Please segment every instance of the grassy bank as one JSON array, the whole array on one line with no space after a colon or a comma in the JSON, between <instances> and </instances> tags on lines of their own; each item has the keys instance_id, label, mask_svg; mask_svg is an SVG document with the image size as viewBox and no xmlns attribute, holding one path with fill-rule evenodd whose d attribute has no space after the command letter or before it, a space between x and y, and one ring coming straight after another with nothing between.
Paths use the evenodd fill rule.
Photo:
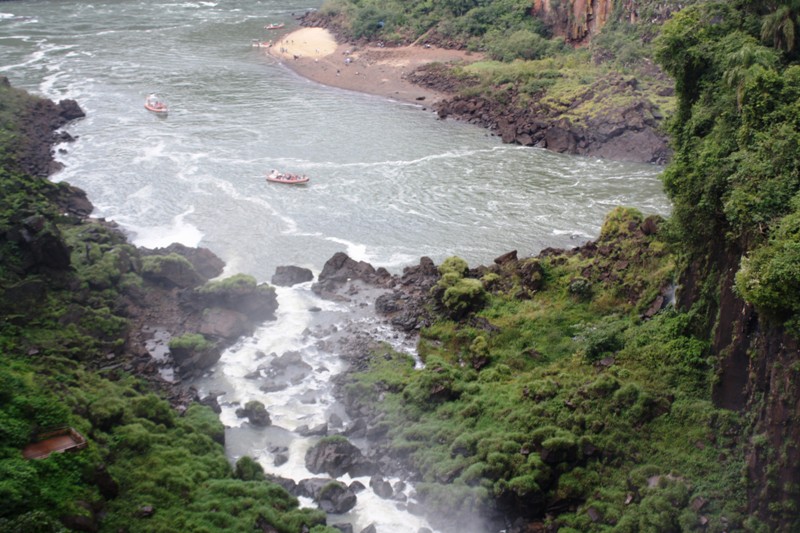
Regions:
<instances>
[{"instance_id":1,"label":"grassy bank","mask_svg":"<svg viewBox=\"0 0 800 533\"><path fill-rule=\"evenodd\" d=\"M461 271L486 291L482 298L469 297L473 313L457 321L442 315L422 332L419 350L426 369L416 371L410 358L381 349L371 359L369 372L355 374L345 390L350 401L382 410L393 450L420 473L419 494L453 529L468 528L475 517L501 511L565 531L726 531L742 527L747 520L741 442L743 423L737 414L713 407L709 390L714 375L707 342L691 334L692 315L679 312L669 305L648 319L653 303L675 279L674 261L660 232L647 235L642 230L647 224L636 211L620 209L610 215L595 246L492 268Z\"/></svg>"}]
</instances>

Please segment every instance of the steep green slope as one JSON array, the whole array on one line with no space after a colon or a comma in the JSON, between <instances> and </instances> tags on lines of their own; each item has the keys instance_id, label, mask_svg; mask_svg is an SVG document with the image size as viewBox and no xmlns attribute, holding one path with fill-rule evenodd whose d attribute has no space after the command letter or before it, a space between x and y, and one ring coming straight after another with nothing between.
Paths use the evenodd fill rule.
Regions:
<instances>
[{"instance_id":1,"label":"steep green slope","mask_svg":"<svg viewBox=\"0 0 800 533\"><path fill-rule=\"evenodd\" d=\"M657 219L645 219L634 210L619 209L609 215L598 241L577 249L470 270L455 257L440 265L441 277L428 302L433 324L423 330L418 350L426 368L416 371L411 360L378 348L366 372L353 374L344 388L345 398L359 409L377 408L383 414L391 450L421 474L417 489L425 504L438 514L446 531L468 528L477 516L501 514L521 520L509 531L527 531L526 527L556 528L560 531L727 531L744 527L747 517L741 445L742 419L734 412L716 408L711 401L712 364L708 357L709 343L691 334L692 314L681 313L666 304L675 270Z\"/></svg>"},{"instance_id":2,"label":"steep green slope","mask_svg":"<svg viewBox=\"0 0 800 533\"><path fill-rule=\"evenodd\" d=\"M322 511L300 509L298 501L278 486L262 481L238 479L223 453L224 429L213 410L196 404L179 414L154 391L153 385L133 375L137 356L127 351L128 320L123 297L146 295L141 256L115 229L83 218L79 193L66 184L55 184L30 174L30 169L47 168L54 116L48 110L56 107L0 82L0 270L0 530L21 533L57 531L252 531L257 526L265 530L295 533L301 530L328 531ZM23 459L22 448L50 427L73 427L88 440L88 447L35 460ZM24 128L36 124L37 136L32 138Z\"/></svg>"},{"instance_id":3,"label":"steep green slope","mask_svg":"<svg viewBox=\"0 0 800 533\"><path fill-rule=\"evenodd\" d=\"M623 212L613 213L594 247L470 271L453 259L440 266L441 278L429 301L430 326L424 329L419 351L428 363L424 371L391 354L371 359L370 371L353 376L352 391L371 392L371 400L387 417L391 446L421 473L424 496L453 523L479 508L482 514L498 509L524 518L511 531L544 528L584 531L797 531L800 478L800 413L798 328L800 168L799 7L796 2L719 1L687 7L666 24L656 42L658 60L676 81L677 107L670 124L676 156L665 172L665 186L675 205L674 215L644 241L629 229L645 227ZM644 313L672 271L676 283L677 307Z\"/></svg>"}]
</instances>

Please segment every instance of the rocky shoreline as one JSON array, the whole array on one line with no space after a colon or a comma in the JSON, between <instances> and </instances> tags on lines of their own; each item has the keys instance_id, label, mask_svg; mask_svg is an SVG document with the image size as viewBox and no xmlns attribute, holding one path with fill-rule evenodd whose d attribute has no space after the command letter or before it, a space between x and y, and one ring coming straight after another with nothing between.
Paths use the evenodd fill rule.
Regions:
<instances>
[{"instance_id":1,"label":"rocky shoreline","mask_svg":"<svg viewBox=\"0 0 800 533\"><path fill-rule=\"evenodd\" d=\"M636 77L610 73L579 89L569 103L560 103L558 108L545 101L546 93L520 95L517 87L510 86L496 87L490 96L484 93L473 94L468 90L476 85L477 80L454 76L448 62L430 61L408 71L405 60L393 67L391 61L384 61L382 69L402 71L402 82L418 87L421 93L439 95L434 98L418 98L420 104L429 104L441 119L449 118L468 122L485 128L501 138L504 143L544 148L555 152L621 161L664 165L671 157L668 136L664 130L664 117L656 105L645 96L642 85ZM423 40L413 45L394 48L365 41L350 42L335 22L318 12L313 11L299 17L298 22L305 27L324 28L332 33L339 43L346 43L355 53L368 57L379 52L382 57L391 58L393 54L420 56L437 47L449 48L454 44L433 39ZM300 74L323 84L343 86L345 76L328 77L321 68L304 68L297 60L286 65ZM365 73L347 85L348 89L381 95L392 94L385 86L372 84ZM647 76L659 81L658 96L668 97L675 93L672 84L658 67L649 63ZM354 66L369 67L369 62L355 61ZM588 113L578 108L592 108L593 112Z\"/></svg>"}]
</instances>

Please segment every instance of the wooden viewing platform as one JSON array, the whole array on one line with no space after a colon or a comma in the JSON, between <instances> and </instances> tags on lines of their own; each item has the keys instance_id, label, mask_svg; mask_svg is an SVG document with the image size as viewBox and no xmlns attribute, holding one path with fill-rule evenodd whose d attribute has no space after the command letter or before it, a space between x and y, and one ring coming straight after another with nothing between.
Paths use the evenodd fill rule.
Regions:
<instances>
[{"instance_id":1,"label":"wooden viewing platform","mask_svg":"<svg viewBox=\"0 0 800 533\"><path fill-rule=\"evenodd\" d=\"M87 441L75 428L64 427L37 434L35 441L25 446L22 452L25 459L43 459L54 453L59 453L67 451L76 451L87 447Z\"/></svg>"}]
</instances>

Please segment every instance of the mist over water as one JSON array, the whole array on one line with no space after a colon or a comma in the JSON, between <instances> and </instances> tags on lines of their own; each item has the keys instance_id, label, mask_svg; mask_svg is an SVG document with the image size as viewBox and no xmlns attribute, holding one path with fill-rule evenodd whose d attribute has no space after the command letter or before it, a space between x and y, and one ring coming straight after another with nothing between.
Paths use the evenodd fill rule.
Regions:
<instances>
[{"instance_id":1,"label":"mist over water","mask_svg":"<svg viewBox=\"0 0 800 533\"><path fill-rule=\"evenodd\" d=\"M298 77L249 42L265 36L264 24L284 21L288 32L297 25L292 16L319 5L276 0L237 0L222 2L115 1L87 2L41 0L0 3L0 72L14 86L57 101L75 98L88 116L66 128L78 141L61 146L57 157L66 167L52 178L67 181L86 190L98 216L116 220L137 245L155 248L176 242L209 248L227 262L226 273L245 273L268 282L278 265L300 265L319 273L327 259L339 251L395 272L427 255L437 263L456 254L475 266L516 248L523 258L547 247L571 247L597 236L605 215L617 205L635 206L644 212L666 214L670 209L658 178L660 167L579 158L505 144L473 125L439 120L429 109L321 86ZM375 330L368 312L356 317L348 306L318 300L307 285L279 290L279 318L226 352L218 366L197 384L203 391L224 391L222 421L229 427L228 452L232 458L250 454L279 475L305 475L301 456L310 443L293 434L299 425L323 421L341 409L331 397L328 381L343 365L334 352L321 348L333 324L356 320ZM297 351L315 369L307 379L276 395L266 395L246 374L288 351ZM415 531L425 522L404 512L398 519L394 503L363 493L355 514L336 520L354 522L357 531L374 521L380 531ZM235 407L253 398L265 402L275 425L264 432L250 428L234 415ZM310 175L311 184L295 188L265 182L265 174L272 168ZM143 109L144 97L154 91L167 98L170 114L162 119ZM291 448L291 460L281 468L273 468L269 448L282 442Z\"/></svg>"}]
</instances>

